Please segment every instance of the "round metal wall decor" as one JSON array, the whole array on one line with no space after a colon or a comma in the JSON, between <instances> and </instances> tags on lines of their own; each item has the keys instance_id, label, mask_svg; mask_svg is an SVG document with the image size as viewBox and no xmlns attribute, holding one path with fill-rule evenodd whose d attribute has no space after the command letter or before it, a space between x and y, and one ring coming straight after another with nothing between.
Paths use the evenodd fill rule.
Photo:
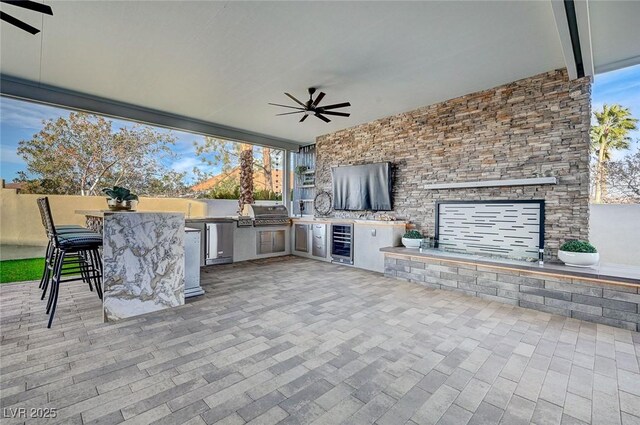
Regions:
<instances>
[{"instance_id":1,"label":"round metal wall decor","mask_svg":"<svg viewBox=\"0 0 640 425\"><path fill-rule=\"evenodd\" d=\"M331 213L332 209L332 198L331 194L327 191L322 190L318 192L314 199L314 209L316 216L322 217L327 216Z\"/></svg>"}]
</instances>

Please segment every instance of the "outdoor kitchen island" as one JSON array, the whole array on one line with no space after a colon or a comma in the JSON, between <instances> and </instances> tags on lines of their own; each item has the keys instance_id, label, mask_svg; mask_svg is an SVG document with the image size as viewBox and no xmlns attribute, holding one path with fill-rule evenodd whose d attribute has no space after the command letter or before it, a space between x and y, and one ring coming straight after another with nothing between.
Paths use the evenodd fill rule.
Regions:
<instances>
[{"instance_id":1,"label":"outdoor kitchen island","mask_svg":"<svg viewBox=\"0 0 640 425\"><path fill-rule=\"evenodd\" d=\"M104 322L117 320L163 309L184 305L184 254L185 218L183 213L159 212L137 212L129 211L119 212L103 210L101 211L76 211L77 214L85 215L88 222L102 222L103 246L102 258L103 264L103 318Z\"/></svg>"}]
</instances>

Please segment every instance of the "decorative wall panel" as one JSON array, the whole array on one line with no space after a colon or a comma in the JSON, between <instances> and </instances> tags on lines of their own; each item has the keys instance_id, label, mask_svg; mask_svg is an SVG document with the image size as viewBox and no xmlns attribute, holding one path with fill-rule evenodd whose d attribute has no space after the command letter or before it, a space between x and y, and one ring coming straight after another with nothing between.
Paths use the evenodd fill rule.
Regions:
<instances>
[{"instance_id":1,"label":"decorative wall panel","mask_svg":"<svg viewBox=\"0 0 640 425\"><path fill-rule=\"evenodd\" d=\"M539 249L544 247L544 201L494 201L476 202L453 201L437 203L436 209L436 236L438 240L438 247L444 250L489 256L497 256L518 259L537 260L539 255Z\"/></svg>"}]
</instances>

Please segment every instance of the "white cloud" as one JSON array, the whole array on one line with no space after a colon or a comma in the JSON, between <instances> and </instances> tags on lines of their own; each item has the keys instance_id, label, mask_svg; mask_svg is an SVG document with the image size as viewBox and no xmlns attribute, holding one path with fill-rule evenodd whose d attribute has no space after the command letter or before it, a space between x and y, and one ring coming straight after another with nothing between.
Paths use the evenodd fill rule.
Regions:
<instances>
[{"instance_id":1,"label":"white cloud","mask_svg":"<svg viewBox=\"0 0 640 425\"><path fill-rule=\"evenodd\" d=\"M172 163L170 166L171 169L178 172L186 172L191 173L194 167L200 164L200 161L193 157L184 157Z\"/></svg>"},{"instance_id":2,"label":"white cloud","mask_svg":"<svg viewBox=\"0 0 640 425\"><path fill-rule=\"evenodd\" d=\"M68 114L63 110L49 106L32 103L4 97L0 99L0 120L2 124L15 127L38 130L42 128L42 121L48 119Z\"/></svg>"}]
</instances>

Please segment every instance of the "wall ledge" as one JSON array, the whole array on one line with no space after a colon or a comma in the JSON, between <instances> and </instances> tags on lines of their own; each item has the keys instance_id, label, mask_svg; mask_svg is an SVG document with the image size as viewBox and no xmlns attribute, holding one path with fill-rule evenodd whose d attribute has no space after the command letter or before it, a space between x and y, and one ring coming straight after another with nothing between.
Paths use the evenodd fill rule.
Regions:
<instances>
[{"instance_id":1,"label":"wall ledge","mask_svg":"<svg viewBox=\"0 0 640 425\"><path fill-rule=\"evenodd\" d=\"M482 187L522 186L541 185L553 184L557 184L557 180L556 177L543 177L541 178L528 178L520 179L498 180L470 181L464 182L438 183L425 185L424 188L429 190L448 189L473 188Z\"/></svg>"},{"instance_id":2,"label":"wall ledge","mask_svg":"<svg viewBox=\"0 0 640 425\"><path fill-rule=\"evenodd\" d=\"M412 260L422 258L446 262L490 267L507 271L522 272L532 275L537 275L555 278L579 279L585 281L612 285L625 286L637 289L640 287L640 267L628 266L606 265L602 264L591 268L577 268L558 263L546 262L542 265L532 262L484 257L474 255L448 252L432 249L420 252L416 249L411 249L400 247L387 247L380 250L387 256L411 257Z\"/></svg>"}]
</instances>

